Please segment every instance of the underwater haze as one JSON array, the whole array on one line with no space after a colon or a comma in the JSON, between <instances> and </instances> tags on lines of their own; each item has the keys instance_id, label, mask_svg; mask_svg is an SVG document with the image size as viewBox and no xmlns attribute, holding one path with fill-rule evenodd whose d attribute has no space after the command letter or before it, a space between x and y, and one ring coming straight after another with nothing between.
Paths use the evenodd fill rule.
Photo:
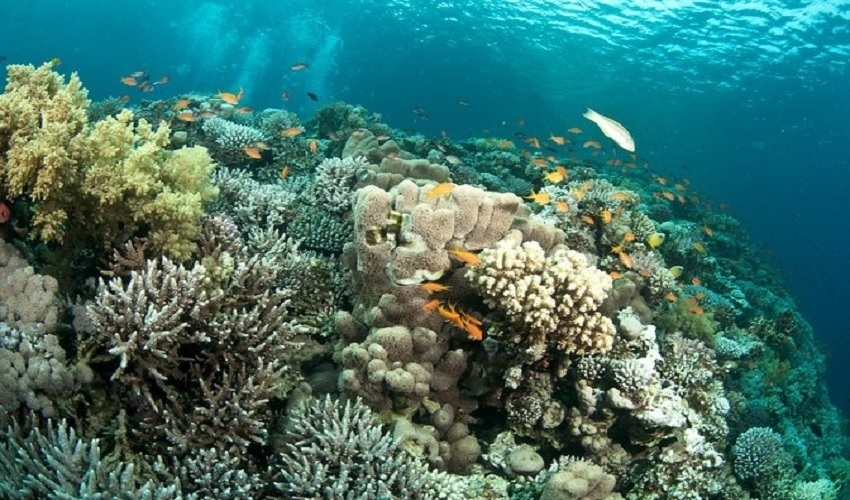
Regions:
<instances>
[{"instance_id":1,"label":"underwater haze","mask_svg":"<svg viewBox=\"0 0 850 500\"><path fill-rule=\"evenodd\" d=\"M128 105L192 94L245 93L242 103L256 110L281 107L306 120L325 105L340 101L380 114L382 122L407 133L460 141L481 137L507 138L520 144L533 136L553 147L549 136L564 136L579 141L559 153L604 162L605 158L629 158L582 115L589 107L625 126L635 140L636 163L672 185L687 180L688 196L697 196L715 212L726 211L745 225L753 252L776 269L827 358L826 382L832 404L850 412L850 389L846 368L850 361L850 147L850 0L799 1L623 0L588 1L498 0L302 0L259 1L139 0L133 2L32 0L5 5L0 23L0 64L38 64L58 57L58 73L78 72L93 101L129 95ZM146 72L152 81L167 76L167 82L142 91L120 81L135 72ZM600 157L580 143L583 139L601 140ZM579 126L587 136L574 137L567 130Z\"/></svg>"}]
</instances>

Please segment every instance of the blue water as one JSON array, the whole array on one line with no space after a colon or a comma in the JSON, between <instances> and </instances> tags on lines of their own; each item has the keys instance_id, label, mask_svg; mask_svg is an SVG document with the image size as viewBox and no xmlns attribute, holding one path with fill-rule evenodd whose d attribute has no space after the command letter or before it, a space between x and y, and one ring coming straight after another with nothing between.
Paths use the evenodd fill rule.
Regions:
<instances>
[{"instance_id":1,"label":"blue water","mask_svg":"<svg viewBox=\"0 0 850 500\"><path fill-rule=\"evenodd\" d=\"M340 100L364 105L394 127L461 138L473 135L511 136L516 132L546 137L575 125L591 126L579 116L588 105L625 124L636 139L638 152L658 172L689 178L704 198L729 205L777 267L830 357L828 379L833 403L850 410L845 368L850 360L850 280L849 209L850 167L850 0L784 2L648 1L365 1L279 1L273 2L169 0L132 2L31 0L4 6L0 24L0 54L7 63L37 63L59 56L62 72L78 71L94 100L129 93L132 99L169 97L181 93L245 89L244 103L255 108L285 107L306 118L326 102ZM146 96L120 84L118 77L140 69L172 80ZM423 121L409 111L415 106L426 109L430 119ZM295 73L289 65L303 60L310 68ZM306 91L319 95L318 103L306 98ZM289 102L280 99L283 91L292 93Z\"/></svg>"}]
</instances>

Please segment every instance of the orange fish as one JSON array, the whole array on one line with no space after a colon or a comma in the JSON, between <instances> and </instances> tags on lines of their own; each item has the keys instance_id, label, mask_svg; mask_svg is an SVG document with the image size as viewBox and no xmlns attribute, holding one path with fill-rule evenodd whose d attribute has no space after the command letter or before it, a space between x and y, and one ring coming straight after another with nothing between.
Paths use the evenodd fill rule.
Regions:
<instances>
[{"instance_id":1,"label":"orange fish","mask_svg":"<svg viewBox=\"0 0 850 500\"><path fill-rule=\"evenodd\" d=\"M291 70L296 71L300 71L305 69L309 67L309 64L305 62L298 62L294 63L290 66Z\"/></svg>"},{"instance_id":2,"label":"orange fish","mask_svg":"<svg viewBox=\"0 0 850 500\"><path fill-rule=\"evenodd\" d=\"M674 188L680 191L685 191L688 189L684 185L680 183L676 183L675 185L674 183Z\"/></svg>"},{"instance_id":3,"label":"orange fish","mask_svg":"<svg viewBox=\"0 0 850 500\"><path fill-rule=\"evenodd\" d=\"M624 235L624 241L630 242L635 241L636 237L634 233L632 232L626 232Z\"/></svg>"},{"instance_id":4,"label":"orange fish","mask_svg":"<svg viewBox=\"0 0 850 500\"><path fill-rule=\"evenodd\" d=\"M259 149L255 147L251 146L245 146L243 149L244 153L249 157L253 159L261 159L262 155Z\"/></svg>"},{"instance_id":5,"label":"orange fish","mask_svg":"<svg viewBox=\"0 0 850 500\"><path fill-rule=\"evenodd\" d=\"M514 142L506 139L503 139L499 141L498 145L500 149L510 149L515 147Z\"/></svg>"},{"instance_id":6,"label":"orange fish","mask_svg":"<svg viewBox=\"0 0 850 500\"><path fill-rule=\"evenodd\" d=\"M667 185L668 181L665 177L655 176L654 175L654 180L658 183L662 185Z\"/></svg>"},{"instance_id":7,"label":"orange fish","mask_svg":"<svg viewBox=\"0 0 850 500\"><path fill-rule=\"evenodd\" d=\"M658 194L663 197L670 201L674 201L675 197L672 192L666 191L662 191L658 193Z\"/></svg>"},{"instance_id":8,"label":"orange fish","mask_svg":"<svg viewBox=\"0 0 850 500\"><path fill-rule=\"evenodd\" d=\"M561 182L568 176L566 169L562 166L558 165L555 169L555 171L547 173L544 177L544 179L556 184Z\"/></svg>"},{"instance_id":9,"label":"orange fish","mask_svg":"<svg viewBox=\"0 0 850 500\"><path fill-rule=\"evenodd\" d=\"M425 311L431 311L437 309L442 303L443 302L438 299L432 299L422 306L422 310Z\"/></svg>"},{"instance_id":10,"label":"orange fish","mask_svg":"<svg viewBox=\"0 0 850 500\"><path fill-rule=\"evenodd\" d=\"M308 148L311 153L316 153L316 152L318 148L318 143L315 139L311 139L308 143Z\"/></svg>"},{"instance_id":11,"label":"orange fish","mask_svg":"<svg viewBox=\"0 0 850 500\"><path fill-rule=\"evenodd\" d=\"M705 312L703 307L696 305L692 305L687 308L687 312L697 315L701 315Z\"/></svg>"},{"instance_id":12,"label":"orange fish","mask_svg":"<svg viewBox=\"0 0 850 500\"><path fill-rule=\"evenodd\" d=\"M288 166L284 166L281 170L279 174L281 179L284 180L288 177L290 170Z\"/></svg>"},{"instance_id":13,"label":"orange fish","mask_svg":"<svg viewBox=\"0 0 850 500\"><path fill-rule=\"evenodd\" d=\"M664 297L667 301L671 302L675 302L679 299L677 295L671 291L666 293Z\"/></svg>"},{"instance_id":14,"label":"orange fish","mask_svg":"<svg viewBox=\"0 0 850 500\"><path fill-rule=\"evenodd\" d=\"M525 198L529 199L538 204L544 205L550 202L550 196L548 193L540 192L536 193L532 190L531 194Z\"/></svg>"},{"instance_id":15,"label":"orange fish","mask_svg":"<svg viewBox=\"0 0 850 500\"><path fill-rule=\"evenodd\" d=\"M292 127L285 129L280 132L280 135L284 137L295 137L303 133L304 131L302 128L298 127Z\"/></svg>"},{"instance_id":16,"label":"orange fish","mask_svg":"<svg viewBox=\"0 0 850 500\"><path fill-rule=\"evenodd\" d=\"M482 262L477 255L469 251L458 249L452 249L447 252L453 255L460 260L472 266L478 265Z\"/></svg>"},{"instance_id":17,"label":"orange fish","mask_svg":"<svg viewBox=\"0 0 850 500\"><path fill-rule=\"evenodd\" d=\"M703 230L707 236L712 237L713 235L713 231L709 226L705 226L704 225Z\"/></svg>"},{"instance_id":18,"label":"orange fish","mask_svg":"<svg viewBox=\"0 0 850 500\"><path fill-rule=\"evenodd\" d=\"M121 77L120 82L126 85L130 86L134 86L138 85L137 79L131 76L127 76L125 77Z\"/></svg>"},{"instance_id":19,"label":"orange fish","mask_svg":"<svg viewBox=\"0 0 850 500\"><path fill-rule=\"evenodd\" d=\"M594 219L591 217L587 215L582 215L581 218L581 220L589 225L594 225L595 223Z\"/></svg>"},{"instance_id":20,"label":"orange fish","mask_svg":"<svg viewBox=\"0 0 850 500\"><path fill-rule=\"evenodd\" d=\"M691 283L696 286L700 286L702 283L701 279L698 277L694 277L693 279L692 277Z\"/></svg>"},{"instance_id":21,"label":"orange fish","mask_svg":"<svg viewBox=\"0 0 850 500\"><path fill-rule=\"evenodd\" d=\"M535 158L531 161L534 165L539 167L544 168L548 166L548 161L544 158Z\"/></svg>"},{"instance_id":22,"label":"orange fish","mask_svg":"<svg viewBox=\"0 0 850 500\"><path fill-rule=\"evenodd\" d=\"M252 113L253 109L249 107L245 106L241 107L237 108L236 107L235 112L239 114L245 114Z\"/></svg>"},{"instance_id":23,"label":"orange fish","mask_svg":"<svg viewBox=\"0 0 850 500\"><path fill-rule=\"evenodd\" d=\"M620 272L613 270L608 273L608 275L613 279L620 279L622 278L622 274Z\"/></svg>"},{"instance_id":24,"label":"orange fish","mask_svg":"<svg viewBox=\"0 0 850 500\"><path fill-rule=\"evenodd\" d=\"M560 200L558 200L555 205L556 207L556 211L562 213L568 212L569 210L569 206L566 201Z\"/></svg>"},{"instance_id":25,"label":"orange fish","mask_svg":"<svg viewBox=\"0 0 850 500\"><path fill-rule=\"evenodd\" d=\"M600 212L600 219L603 224L607 224L611 223L613 216L612 212L607 209L605 209Z\"/></svg>"},{"instance_id":26,"label":"orange fish","mask_svg":"<svg viewBox=\"0 0 850 500\"><path fill-rule=\"evenodd\" d=\"M633 266L633 261L631 257L625 252L621 252L617 255L619 255L620 260L625 267L631 269Z\"/></svg>"},{"instance_id":27,"label":"orange fish","mask_svg":"<svg viewBox=\"0 0 850 500\"><path fill-rule=\"evenodd\" d=\"M450 195L456 186L456 184L448 182L443 182L432 187L424 196L425 200L430 200L436 198Z\"/></svg>"},{"instance_id":28,"label":"orange fish","mask_svg":"<svg viewBox=\"0 0 850 500\"><path fill-rule=\"evenodd\" d=\"M550 135L549 139L557 145L561 146L565 144L566 140L564 137L560 136L554 136L551 132Z\"/></svg>"},{"instance_id":29,"label":"orange fish","mask_svg":"<svg viewBox=\"0 0 850 500\"><path fill-rule=\"evenodd\" d=\"M177 117L180 120L186 122L191 122L195 121L196 117L194 113L190 111L186 111L178 114Z\"/></svg>"},{"instance_id":30,"label":"orange fish","mask_svg":"<svg viewBox=\"0 0 850 500\"><path fill-rule=\"evenodd\" d=\"M541 147L539 140L535 137L530 137L526 142L533 147L537 149Z\"/></svg>"},{"instance_id":31,"label":"orange fish","mask_svg":"<svg viewBox=\"0 0 850 500\"><path fill-rule=\"evenodd\" d=\"M3 224L7 222L11 219L11 211L8 206L4 203L0 201L0 224Z\"/></svg>"},{"instance_id":32,"label":"orange fish","mask_svg":"<svg viewBox=\"0 0 850 500\"><path fill-rule=\"evenodd\" d=\"M183 109L189 106L192 102L190 99L179 99L172 107L173 110L178 111Z\"/></svg>"},{"instance_id":33,"label":"orange fish","mask_svg":"<svg viewBox=\"0 0 850 500\"><path fill-rule=\"evenodd\" d=\"M229 104L236 105L240 100L243 94L242 88L241 87L239 93L233 93L218 91L217 97L223 101Z\"/></svg>"}]
</instances>

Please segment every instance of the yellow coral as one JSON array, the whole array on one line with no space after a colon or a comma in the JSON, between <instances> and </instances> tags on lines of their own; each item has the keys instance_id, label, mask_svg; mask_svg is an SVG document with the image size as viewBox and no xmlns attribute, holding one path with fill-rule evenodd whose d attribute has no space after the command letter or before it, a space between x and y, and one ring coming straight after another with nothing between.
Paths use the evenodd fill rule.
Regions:
<instances>
[{"instance_id":1,"label":"yellow coral","mask_svg":"<svg viewBox=\"0 0 850 500\"><path fill-rule=\"evenodd\" d=\"M174 260L187 260L195 249L194 240L199 236L203 204L215 198L217 191L209 182L214 165L206 149L198 147L168 151L170 129L164 121L156 129L143 119L134 126L132 113L127 110L91 125L87 121L87 95L76 75L72 75L67 84L62 76L51 71L51 64L38 67L19 65L9 67L9 82L0 99L0 188L11 198L28 197L36 204L32 223L35 236L45 241L62 241L66 235L113 245L145 230L156 248Z\"/></svg>"}]
</instances>

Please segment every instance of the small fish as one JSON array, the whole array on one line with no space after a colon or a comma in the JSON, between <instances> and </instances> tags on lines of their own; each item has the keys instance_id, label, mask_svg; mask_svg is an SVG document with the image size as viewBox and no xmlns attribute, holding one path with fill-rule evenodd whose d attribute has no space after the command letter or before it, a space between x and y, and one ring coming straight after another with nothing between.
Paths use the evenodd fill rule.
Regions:
<instances>
[{"instance_id":1,"label":"small fish","mask_svg":"<svg viewBox=\"0 0 850 500\"><path fill-rule=\"evenodd\" d=\"M137 79L131 76L120 77L120 82L124 84L124 85L133 86L137 86L138 84Z\"/></svg>"},{"instance_id":2,"label":"small fish","mask_svg":"<svg viewBox=\"0 0 850 500\"><path fill-rule=\"evenodd\" d=\"M669 201L674 201L675 197L672 192L666 191L662 191L658 193L658 194L663 197Z\"/></svg>"},{"instance_id":3,"label":"small fish","mask_svg":"<svg viewBox=\"0 0 850 500\"><path fill-rule=\"evenodd\" d=\"M582 134L583 132L583 130L581 128L577 127L572 127L568 129L568 132L574 134Z\"/></svg>"},{"instance_id":4,"label":"small fish","mask_svg":"<svg viewBox=\"0 0 850 500\"><path fill-rule=\"evenodd\" d=\"M667 301L672 302L676 302L680 299L679 298L676 294L671 291L666 293L664 297Z\"/></svg>"},{"instance_id":5,"label":"small fish","mask_svg":"<svg viewBox=\"0 0 850 500\"><path fill-rule=\"evenodd\" d=\"M280 135L284 137L295 137L303 133L304 129L297 127L291 127L280 131Z\"/></svg>"},{"instance_id":6,"label":"small fish","mask_svg":"<svg viewBox=\"0 0 850 500\"><path fill-rule=\"evenodd\" d=\"M422 284L421 283L420 287L429 294L438 292L442 292L451 290L451 287L449 286L434 282L426 282Z\"/></svg>"},{"instance_id":7,"label":"small fish","mask_svg":"<svg viewBox=\"0 0 850 500\"><path fill-rule=\"evenodd\" d=\"M154 86L148 83L142 83L142 84L138 86L138 90L142 92L149 92L154 90L155 88Z\"/></svg>"},{"instance_id":8,"label":"small fish","mask_svg":"<svg viewBox=\"0 0 850 500\"><path fill-rule=\"evenodd\" d=\"M556 209L557 212L561 213L565 213L569 211L569 206L567 202L562 200L558 200L555 205Z\"/></svg>"},{"instance_id":9,"label":"small fish","mask_svg":"<svg viewBox=\"0 0 850 500\"><path fill-rule=\"evenodd\" d=\"M500 149L511 149L515 147L515 145L512 141L505 139L503 139L499 141L498 146Z\"/></svg>"},{"instance_id":10,"label":"small fish","mask_svg":"<svg viewBox=\"0 0 850 500\"><path fill-rule=\"evenodd\" d=\"M290 172L290 168L288 166L284 166L281 170L279 174L280 178L284 181L288 176Z\"/></svg>"},{"instance_id":11,"label":"small fish","mask_svg":"<svg viewBox=\"0 0 850 500\"><path fill-rule=\"evenodd\" d=\"M566 139L564 137L560 136L554 136L550 131L550 135L549 140L560 146L564 145L566 143Z\"/></svg>"},{"instance_id":12,"label":"small fish","mask_svg":"<svg viewBox=\"0 0 850 500\"><path fill-rule=\"evenodd\" d=\"M544 179L556 184L561 182L567 177L567 173L566 169L562 166L557 166L555 170L546 174L544 177Z\"/></svg>"},{"instance_id":13,"label":"small fish","mask_svg":"<svg viewBox=\"0 0 850 500\"><path fill-rule=\"evenodd\" d=\"M308 143L308 148L311 153L316 153L318 148L318 143L315 139L311 139Z\"/></svg>"},{"instance_id":14,"label":"small fish","mask_svg":"<svg viewBox=\"0 0 850 500\"><path fill-rule=\"evenodd\" d=\"M473 266L480 265L481 261L477 255L469 251L458 249L452 249L447 252L453 255L460 260L464 262Z\"/></svg>"},{"instance_id":15,"label":"small fish","mask_svg":"<svg viewBox=\"0 0 850 500\"><path fill-rule=\"evenodd\" d=\"M245 114L252 113L253 109L249 107L245 106L241 107L237 108L236 107L235 112L239 114Z\"/></svg>"},{"instance_id":16,"label":"small fish","mask_svg":"<svg viewBox=\"0 0 850 500\"><path fill-rule=\"evenodd\" d=\"M217 115L216 111L210 110L206 110L201 112L198 116L198 118L203 119L209 119L217 116Z\"/></svg>"},{"instance_id":17,"label":"small fish","mask_svg":"<svg viewBox=\"0 0 850 500\"><path fill-rule=\"evenodd\" d=\"M296 62L296 63L291 64L290 69L294 71L300 71L309 68L309 63L303 62Z\"/></svg>"},{"instance_id":18,"label":"small fish","mask_svg":"<svg viewBox=\"0 0 850 500\"><path fill-rule=\"evenodd\" d=\"M244 153L250 158L255 159L261 159L262 155L259 149L255 147L251 146L245 146L243 149Z\"/></svg>"},{"instance_id":19,"label":"small fish","mask_svg":"<svg viewBox=\"0 0 850 500\"><path fill-rule=\"evenodd\" d=\"M166 84L170 82L170 77L168 76L163 76L153 83L155 85L159 85Z\"/></svg>"},{"instance_id":20,"label":"small fish","mask_svg":"<svg viewBox=\"0 0 850 500\"><path fill-rule=\"evenodd\" d=\"M699 315L703 315L705 311L703 307L696 305L692 305L687 308L687 312L692 314Z\"/></svg>"},{"instance_id":21,"label":"small fish","mask_svg":"<svg viewBox=\"0 0 850 500\"><path fill-rule=\"evenodd\" d=\"M531 194L525 197L540 205L544 205L550 203L550 195L544 192L540 192L536 193L532 190Z\"/></svg>"},{"instance_id":22,"label":"small fish","mask_svg":"<svg viewBox=\"0 0 850 500\"><path fill-rule=\"evenodd\" d=\"M693 277L691 281L692 284L696 286L701 286L702 284L702 282L700 278L698 277Z\"/></svg>"},{"instance_id":23,"label":"small fish","mask_svg":"<svg viewBox=\"0 0 850 500\"><path fill-rule=\"evenodd\" d=\"M538 167L545 168L548 166L548 161L544 158L534 158L531 163Z\"/></svg>"},{"instance_id":24,"label":"small fish","mask_svg":"<svg viewBox=\"0 0 850 500\"><path fill-rule=\"evenodd\" d=\"M189 111L185 111L178 114L177 117L180 120L186 122L193 122L196 120L196 116L193 112Z\"/></svg>"},{"instance_id":25,"label":"small fish","mask_svg":"<svg viewBox=\"0 0 850 500\"><path fill-rule=\"evenodd\" d=\"M309 98L314 101L318 101L319 99L319 98L315 93L311 92L307 92L306 94L308 98Z\"/></svg>"},{"instance_id":26,"label":"small fish","mask_svg":"<svg viewBox=\"0 0 850 500\"><path fill-rule=\"evenodd\" d=\"M593 140L588 140L583 143L583 147L586 148L592 147L596 149L601 149L602 147L601 143L599 141Z\"/></svg>"},{"instance_id":27,"label":"small fish","mask_svg":"<svg viewBox=\"0 0 850 500\"><path fill-rule=\"evenodd\" d=\"M456 184L448 182L444 182L436 185L429 190L424 196L425 200L430 200L436 198L450 195L456 186Z\"/></svg>"},{"instance_id":28,"label":"small fish","mask_svg":"<svg viewBox=\"0 0 850 500\"><path fill-rule=\"evenodd\" d=\"M609 271L608 274L612 279L617 280L615 279L620 279L622 278L622 274L620 272L613 270L611 271Z\"/></svg>"},{"instance_id":29,"label":"small fish","mask_svg":"<svg viewBox=\"0 0 850 500\"><path fill-rule=\"evenodd\" d=\"M422 310L425 311L430 311L434 310L438 308L442 305L442 301L438 299L432 299L422 306Z\"/></svg>"},{"instance_id":30,"label":"small fish","mask_svg":"<svg viewBox=\"0 0 850 500\"><path fill-rule=\"evenodd\" d=\"M683 271L683 266L680 266L676 265L678 266L673 266L668 269L670 273L674 278L678 278L682 275Z\"/></svg>"},{"instance_id":31,"label":"small fish","mask_svg":"<svg viewBox=\"0 0 850 500\"><path fill-rule=\"evenodd\" d=\"M710 227L706 225L707 226L703 226L703 231L707 236L712 237L713 235L713 231Z\"/></svg>"},{"instance_id":32,"label":"small fish","mask_svg":"<svg viewBox=\"0 0 850 500\"><path fill-rule=\"evenodd\" d=\"M589 225L595 225L595 220L591 217L588 215L583 215L580 217L582 221Z\"/></svg>"},{"instance_id":33,"label":"small fish","mask_svg":"<svg viewBox=\"0 0 850 500\"><path fill-rule=\"evenodd\" d=\"M291 93L288 91L283 91L281 95L282 100L287 101L289 101L291 97Z\"/></svg>"},{"instance_id":34,"label":"small fish","mask_svg":"<svg viewBox=\"0 0 850 500\"><path fill-rule=\"evenodd\" d=\"M611 211L607 209L605 209L600 212L600 219L603 224L610 224L613 218L613 215Z\"/></svg>"},{"instance_id":35,"label":"small fish","mask_svg":"<svg viewBox=\"0 0 850 500\"><path fill-rule=\"evenodd\" d=\"M119 100L121 103L125 104L129 102L130 102L131 98L129 95L125 94L120 97Z\"/></svg>"},{"instance_id":36,"label":"small fish","mask_svg":"<svg viewBox=\"0 0 850 500\"><path fill-rule=\"evenodd\" d=\"M11 219L11 211L8 206L4 203L0 201L0 224L3 224L7 222Z\"/></svg>"},{"instance_id":37,"label":"small fish","mask_svg":"<svg viewBox=\"0 0 850 500\"><path fill-rule=\"evenodd\" d=\"M694 244L693 242L693 247L697 252L701 254L706 254L707 250L704 244L700 242L695 242Z\"/></svg>"},{"instance_id":38,"label":"small fish","mask_svg":"<svg viewBox=\"0 0 850 500\"><path fill-rule=\"evenodd\" d=\"M582 116L594 122L598 126L605 136L611 139L624 150L631 152L635 152L635 144L633 139L627 129L618 122L604 116L589 108Z\"/></svg>"},{"instance_id":39,"label":"small fish","mask_svg":"<svg viewBox=\"0 0 850 500\"><path fill-rule=\"evenodd\" d=\"M631 269L634 266L633 261L629 254L625 252L620 252L618 255L622 264L627 268Z\"/></svg>"},{"instance_id":40,"label":"small fish","mask_svg":"<svg viewBox=\"0 0 850 500\"><path fill-rule=\"evenodd\" d=\"M469 102L461 99L462 100L457 100L457 104L461 106L469 106Z\"/></svg>"},{"instance_id":41,"label":"small fish","mask_svg":"<svg viewBox=\"0 0 850 500\"><path fill-rule=\"evenodd\" d=\"M216 96L223 101L229 104L236 105L241 99L243 95L243 91L241 86L239 92L234 93L219 91Z\"/></svg>"},{"instance_id":42,"label":"small fish","mask_svg":"<svg viewBox=\"0 0 850 500\"><path fill-rule=\"evenodd\" d=\"M539 150L541 146L539 140L535 137L531 137L526 140L527 143L531 146Z\"/></svg>"},{"instance_id":43,"label":"small fish","mask_svg":"<svg viewBox=\"0 0 850 500\"><path fill-rule=\"evenodd\" d=\"M172 107L173 110L178 111L183 109L189 106L192 102L190 99L179 99Z\"/></svg>"},{"instance_id":44,"label":"small fish","mask_svg":"<svg viewBox=\"0 0 850 500\"><path fill-rule=\"evenodd\" d=\"M630 231L625 233L623 237L624 241L629 242L633 242L636 238L635 234Z\"/></svg>"},{"instance_id":45,"label":"small fish","mask_svg":"<svg viewBox=\"0 0 850 500\"><path fill-rule=\"evenodd\" d=\"M451 155L447 155L445 158L448 163L454 166L457 166L462 164L462 162L457 156Z\"/></svg>"},{"instance_id":46,"label":"small fish","mask_svg":"<svg viewBox=\"0 0 850 500\"><path fill-rule=\"evenodd\" d=\"M61 59L58 57L53 57L48 61L51 66L55 67L61 65L62 63Z\"/></svg>"},{"instance_id":47,"label":"small fish","mask_svg":"<svg viewBox=\"0 0 850 500\"><path fill-rule=\"evenodd\" d=\"M646 237L646 241L649 246L654 249L659 247L665 241L666 235L660 232L655 232Z\"/></svg>"},{"instance_id":48,"label":"small fish","mask_svg":"<svg viewBox=\"0 0 850 500\"><path fill-rule=\"evenodd\" d=\"M148 77L148 76L146 71L135 71L130 74L131 77L139 79L144 77L145 81Z\"/></svg>"}]
</instances>

